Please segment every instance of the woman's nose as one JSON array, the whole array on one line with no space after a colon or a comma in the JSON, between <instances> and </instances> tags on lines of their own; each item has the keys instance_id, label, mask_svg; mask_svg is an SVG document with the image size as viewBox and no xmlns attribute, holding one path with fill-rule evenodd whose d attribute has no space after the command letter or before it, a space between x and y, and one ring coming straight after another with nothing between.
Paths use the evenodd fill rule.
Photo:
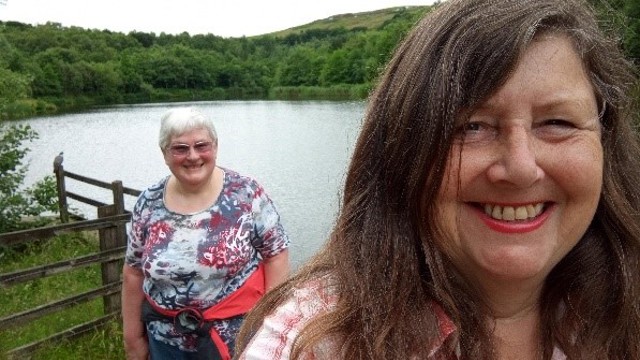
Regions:
<instances>
[{"instance_id":1,"label":"woman's nose","mask_svg":"<svg viewBox=\"0 0 640 360\"><path fill-rule=\"evenodd\" d=\"M495 182L507 183L519 188L526 188L532 185L543 177L543 171L540 165L540 154L536 150L536 140L533 134L527 129L523 127L509 130L500 140L496 149L497 155L488 172L489 179Z\"/></svg>"},{"instance_id":2,"label":"woman's nose","mask_svg":"<svg viewBox=\"0 0 640 360\"><path fill-rule=\"evenodd\" d=\"M192 159L198 158L199 156L199 155L194 146L190 146L188 150L187 158Z\"/></svg>"}]
</instances>

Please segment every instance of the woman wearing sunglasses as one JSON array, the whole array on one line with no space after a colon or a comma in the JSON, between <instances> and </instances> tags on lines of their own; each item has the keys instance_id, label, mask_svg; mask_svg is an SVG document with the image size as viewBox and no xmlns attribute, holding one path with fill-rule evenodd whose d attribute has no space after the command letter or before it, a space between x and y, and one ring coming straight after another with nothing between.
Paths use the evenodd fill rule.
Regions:
<instances>
[{"instance_id":1,"label":"woman wearing sunglasses","mask_svg":"<svg viewBox=\"0 0 640 360\"><path fill-rule=\"evenodd\" d=\"M123 274L122 309L125 349L128 359L231 359L236 334L246 313L266 290L282 282L288 275L288 238L280 222L279 215L270 198L256 181L216 164L218 141L212 121L194 108L176 108L167 112L161 119L159 145L171 174L141 193L133 211Z\"/></svg>"}]
</instances>

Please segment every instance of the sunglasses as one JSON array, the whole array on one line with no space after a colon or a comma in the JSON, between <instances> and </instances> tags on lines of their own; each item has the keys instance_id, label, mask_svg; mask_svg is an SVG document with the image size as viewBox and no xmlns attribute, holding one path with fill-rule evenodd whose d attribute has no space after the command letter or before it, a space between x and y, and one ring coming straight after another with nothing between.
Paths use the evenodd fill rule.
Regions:
<instances>
[{"instance_id":1,"label":"sunglasses","mask_svg":"<svg viewBox=\"0 0 640 360\"><path fill-rule=\"evenodd\" d=\"M177 157L181 157L186 156L190 153L190 149L193 147L194 151L198 154L205 154L209 153L212 149L212 142L208 141L209 142L197 142L193 145L183 144L181 143L169 145L168 149L169 153L173 156Z\"/></svg>"}]
</instances>

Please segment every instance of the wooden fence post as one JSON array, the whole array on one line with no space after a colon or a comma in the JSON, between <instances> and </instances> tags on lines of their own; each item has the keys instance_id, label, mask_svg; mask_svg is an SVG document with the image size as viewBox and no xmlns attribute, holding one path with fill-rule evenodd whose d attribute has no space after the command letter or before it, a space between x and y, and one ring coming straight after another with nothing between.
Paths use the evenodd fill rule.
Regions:
<instances>
[{"instance_id":1,"label":"wooden fence post","mask_svg":"<svg viewBox=\"0 0 640 360\"><path fill-rule=\"evenodd\" d=\"M117 214L125 214L124 193L124 188L122 183L120 180L112 181L113 203L116 209Z\"/></svg>"},{"instance_id":2,"label":"wooden fence post","mask_svg":"<svg viewBox=\"0 0 640 360\"><path fill-rule=\"evenodd\" d=\"M99 231L100 243L100 250L104 251L124 246L126 245L126 224L120 223L119 225ZM99 218L121 214L125 214L124 201L124 195L122 182L120 180L112 182L112 187L114 204L100 207L98 209L98 216ZM102 263L102 281L103 285L119 282L123 264L123 259L119 259ZM118 293L104 296L104 310L106 315L121 308L120 293Z\"/></svg>"},{"instance_id":3,"label":"wooden fence post","mask_svg":"<svg viewBox=\"0 0 640 360\"><path fill-rule=\"evenodd\" d=\"M62 223L67 223L69 219L68 207L66 199L66 191L64 173L64 169L62 164L63 160L62 152L57 156L55 157L53 167L54 165L54 171L56 178L59 209L60 215L60 219Z\"/></svg>"},{"instance_id":4,"label":"wooden fence post","mask_svg":"<svg viewBox=\"0 0 640 360\"><path fill-rule=\"evenodd\" d=\"M112 185L114 204L116 214L125 214L126 212L125 208L124 193L124 186L120 180L112 181ZM127 242L126 224L119 223L117 229L116 247L125 246Z\"/></svg>"}]
</instances>

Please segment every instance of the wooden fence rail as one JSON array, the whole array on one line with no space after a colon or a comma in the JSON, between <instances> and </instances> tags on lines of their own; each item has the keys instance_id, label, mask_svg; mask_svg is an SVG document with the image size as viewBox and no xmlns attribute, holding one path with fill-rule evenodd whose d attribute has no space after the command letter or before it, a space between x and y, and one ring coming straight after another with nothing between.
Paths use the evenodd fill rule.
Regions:
<instances>
[{"instance_id":1,"label":"wooden fence rail","mask_svg":"<svg viewBox=\"0 0 640 360\"><path fill-rule=\"evenodd\" d=\"M93 289L29 309L18 313L0 317L0 330L5 330L35 319L99 298L103 299L103 316L17 348L8 350L3 356L18 359L24 358L44 344L77 337L107 324L118 317L120 312L121 271L126 244L126 224L130 219L130 212L125 209L124 195L138 196L141 191L124 187L119 180L109 183L65 171L62 164L64 158L60 155L54 159L54 172L56 176L61 224L8 233L0 234L0 246L13 246L30 242L49 239L62 234L87 231L98 231L100 247L97 252L52 263L0 274L0 289L5 289L11 286L97 264L101 264L101 286ZM68 191L65 184L68 178L111 191L113 195L113 204L106 204L86 196ZM68 205L68 198L97 207L97 219L69 222L70 216Z\"/></svg>"},{"instance_id":2,"label":"wooden fence rail","mask_svg":"<svg viewBox=\"0 0 640 360\"><path fill-rule=\"evenodd\" d=\"M67 199L70 198L86 204L91 205L97 208L108 205L99 201L93 199L67 190L65 178L69 178L91 185L108 190L112 190L114 205L118 207L118 211L124 212L124 206L123 195L139 196L140 191L135 189L124 187L121 181L117 180L110 183L94 179L64 170L62 163L63 159L62 155L58 155L54 160L54 172L57 184L57 190L59 205L60 218L62 222L68 222L70 214Z\"/></svg>"}]
</instances>

